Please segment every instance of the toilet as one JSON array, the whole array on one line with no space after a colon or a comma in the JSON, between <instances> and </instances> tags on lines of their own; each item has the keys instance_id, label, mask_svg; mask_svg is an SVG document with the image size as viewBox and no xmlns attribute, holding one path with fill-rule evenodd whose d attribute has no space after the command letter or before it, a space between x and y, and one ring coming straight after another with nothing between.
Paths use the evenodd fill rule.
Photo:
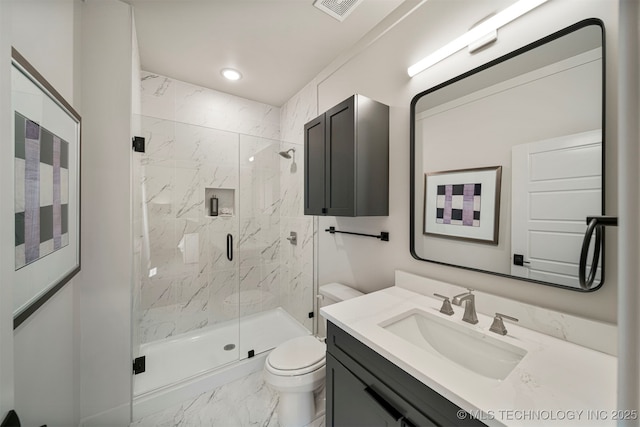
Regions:
<instances>
[{"instance_id":1,"label":"toilet","mask_svg":"<svg viewBox=\"0 0 640 427\"><path fill-rule=\"evenodd\" d=\"M326 330L326 320L322 319L319 326L318 337L309 335L296 338L286 341L271 351L265 362L264 373L265 382L273 389L279 393L279 401L277 410L279 423L283 427L302 427L311 423L316 415L314 392L324 384L326 367L324 335ZM319 292L322 297L320 307L364 295L360 292L340 283L330 283L319 287Z\"/></svg>"}]
</instances>

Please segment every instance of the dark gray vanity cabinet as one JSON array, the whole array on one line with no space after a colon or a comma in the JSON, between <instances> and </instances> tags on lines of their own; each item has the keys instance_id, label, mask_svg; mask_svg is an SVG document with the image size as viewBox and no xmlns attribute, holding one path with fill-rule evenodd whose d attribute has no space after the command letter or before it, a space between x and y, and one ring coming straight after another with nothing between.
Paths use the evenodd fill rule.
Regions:
<instances>
[{"instance_id":1,"label":"dark gray vanity cabinet","mask_svg":"<svg viewBox=\"0 0 640 427\"><path fill-rule=\"evenodd\" d=\"M433 426L483 426L484 424L465 413L457 406L410 375L332 323L328 321L327 336L326 390L326 427L361 426L365 427L376 426L426 427Z\"/></svg>"},{"instance_id":2,"label":"dark gray vanity cabinet","mask_svg":"<svg viewBox=\"0 0 640 427\"><path fill-rule=\"evenodd\" d=\"M361 95L355 94L304 125L305 160L304 215L357 216L388 216L389 148L389 107Z\"/></svg>"}]
</instances>

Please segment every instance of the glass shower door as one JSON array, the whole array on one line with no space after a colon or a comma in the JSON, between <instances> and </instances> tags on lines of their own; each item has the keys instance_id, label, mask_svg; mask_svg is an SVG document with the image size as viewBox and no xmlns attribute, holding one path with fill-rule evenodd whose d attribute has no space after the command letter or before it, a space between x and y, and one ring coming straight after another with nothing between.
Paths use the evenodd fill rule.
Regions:
<instances>
[{"instance_id":1,"label":"glass shower door","mask_svg":"<svg viewBox=\"0 0 640 427\"><path fill-rule=\"evenodd\" d=\"M237 249L239 222L238 216L239 152L238 134L209 128L143 116L140 120L142 133L146 141L146 153L134 153L134 183L140 187L134 190L134 251L136 255L134 286L134 357L145 357L145 371L134 376L134 396L139 396L198 375L239 359L239 283Z\"/></svg>"}]
</instances>

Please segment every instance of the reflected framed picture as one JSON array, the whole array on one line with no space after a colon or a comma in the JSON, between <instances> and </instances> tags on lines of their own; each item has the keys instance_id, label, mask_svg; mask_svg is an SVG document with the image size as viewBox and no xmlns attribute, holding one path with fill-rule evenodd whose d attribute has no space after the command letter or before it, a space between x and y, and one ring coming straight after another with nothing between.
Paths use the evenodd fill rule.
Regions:
<instances>
[{"instance_id":1,"label":"reflected framed picture","mask_svg":"<svg viewBox=\"0 0 640 427\"><path fill-rule=\"evenodd\" d=\"M12 218L3 219L14 224L14 274L13 278L14 316L15 329L80 271L80 116L71 106L17 50L12 49L12 120L14 181L13 186L14 193Z\"/></svg>"},{"instance_id":2,"label":"reflected framed picture","mask_svg":"<svg viewBox=\"0 0 640 427\"><path fill-rule=\"evenodd\" d=\"M464 169L426 173L424 184L424 234L439 237L498 245L501 177L502 167L498 166L470 169Z\"/></svg>"}]
</instances>

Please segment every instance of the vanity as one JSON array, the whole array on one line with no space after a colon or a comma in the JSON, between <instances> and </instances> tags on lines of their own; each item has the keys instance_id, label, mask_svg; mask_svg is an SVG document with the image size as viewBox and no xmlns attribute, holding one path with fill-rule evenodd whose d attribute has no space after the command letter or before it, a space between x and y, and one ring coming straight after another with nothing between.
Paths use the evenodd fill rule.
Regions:
<instances>
[{"instance_id":1,"label":"vanity","mask_svg":"<svg viewBox=\"0 0 640 427\"><path fill-rule=\"evenodd\" d=\"M415 259L454 268L578 292L595 292L605 283L603 231L591 242L594 218L606 219L605 214L604 27L598 19L586 19L416 95L410 103L410 251ZM398 271L395 286L320 309L327 322L327 426L468 426L615 425L622 420L638 420L638 412L616 410L617 326L578 317Z\"/></svg>"},{"instance_id":2,"label":"vanity","mask_svg":"<svg viewBox=\"0 0 640 427\"><path fill-rule=\"evenodd\" d=\"M615 425L618 419L635 415L616 413L616 357L610 353L615 347L615 326L578 318L476 292L478 324L473 325L462 321L463 308L455 307L451 316L441 313L442 299L431 296L434 292L452 296L466 290L457 286L397 271L395 286L321 309L321 313L328 321L327 350L327 425L465 426L560 425ZM521 319L518 323L505 322L508 333L504 336L490 331L494 313L486 313L499 307Z\"/></svg>"}]
</instances>

